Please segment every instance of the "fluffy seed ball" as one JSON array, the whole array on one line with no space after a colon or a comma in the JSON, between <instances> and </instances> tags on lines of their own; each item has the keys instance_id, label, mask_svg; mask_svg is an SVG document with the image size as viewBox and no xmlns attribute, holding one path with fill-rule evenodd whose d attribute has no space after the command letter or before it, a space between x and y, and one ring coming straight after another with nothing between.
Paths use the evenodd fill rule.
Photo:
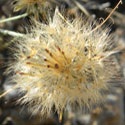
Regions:
<instances>
[{"instance_id":1,"label":"fluffy seed ball","mask_svg":"<svg viewBox=\"0 0 125 125\"><path fill-rule=\"evenodd\" d=\"M50 114L53 108L59 113L65 110L67 106L72 106L77 104L77 107L87 106L89 108L93 104L97 103L105 99L103 97L103 92L108 89L110 85L108 81L112 78L114 72L115 66L113 59L112 53L114 53L113 49L113 44L111 38L108 34L108 29L102 30L97 30L90 34L92 27L89 20L86 23L79 19L75 19L74 21L67 20L63 20L58 14L58 12L56 12L53 18L49 22L49 24L37 24L31 29L31 33L27 34L25 38L16 39L14 43L14 47L11 48L15 58L15 62L10 62L10 66L9 70L16 72L12 77L12 81L17 82L17 87L21 88L22 92L24 91L26 94L21 98L20 103L28 105L29 109L34 113L40 112L43 114Z\"/></svg>"}]
</instances>

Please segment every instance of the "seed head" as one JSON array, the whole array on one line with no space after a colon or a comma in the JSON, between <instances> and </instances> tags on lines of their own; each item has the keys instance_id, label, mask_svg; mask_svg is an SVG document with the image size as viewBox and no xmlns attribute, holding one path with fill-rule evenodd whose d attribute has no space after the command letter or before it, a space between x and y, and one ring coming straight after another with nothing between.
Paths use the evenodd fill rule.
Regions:
<instances>
[{"instance_id":1,"label":"seed head","mask_svg":"<svg viewBox=\"0 0 125 125\"><path fill-rule=\"evenodd\" d=\"M95 31L90 34L92 27L91 21L84 21L77 18L73 21L63 19L59 16L56 10L54 17L50 20L48 24L42 24L36 23L36 25L31 29L31 33L28 33L24 39L16 39L14 47L12 49L15 58L15 62L10 62L10 66L9 70L16 72L12 77L12 81L16 82L19 88L26 93L19 101L23 104L27 104L30 110L34 113L40 112L43 114L50 114L53 108L54 107L58 114L65 110L67 106L72 106L76 104L79 107L85 106L90 108L92 104L95 104L104 100L104 96L103 91L107 90L110 85L108 81L112 78L115 69L115 65L112 54L116 51L113 50L113 42L110 35L108 35L109 29L99 29Z\"/></svg>"},{"instance_id":2,"label":"seed head","mask_svg":"<svg viewBox=\"0 0 125 125\"><path fill-rule=\"evenodd\" d=\"M13 1L17 3L14 4L14 10L15 12L23 9L27 9L26 10L28 14L33 14L36 18L37 20L39 18L39 14L43 14L43 16L47 16L44 14L46 14L46 10L51 4L55 2L55 0L49 0L51 1L47 0L15 0Z\"/></svg>"}]
</instances>

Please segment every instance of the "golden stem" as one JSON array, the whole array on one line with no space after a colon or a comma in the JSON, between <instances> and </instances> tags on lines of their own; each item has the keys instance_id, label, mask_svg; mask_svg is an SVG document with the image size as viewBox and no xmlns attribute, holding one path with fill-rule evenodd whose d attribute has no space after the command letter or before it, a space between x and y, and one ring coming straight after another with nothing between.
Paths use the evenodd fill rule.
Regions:
<instances>
[{"instance_id":1,"label":"golden stem","mask_svg":"<svg viewBox=\"0 0 125 125\"><path fill-rule=\"evenodd\" d=\"M118 7L121 3L122 5L122 0L119 0L119 2L117 4L107 17L104 21L92 30L89 34L95 31L103 25L111 16Z\"/></svg>"}]
</instances>

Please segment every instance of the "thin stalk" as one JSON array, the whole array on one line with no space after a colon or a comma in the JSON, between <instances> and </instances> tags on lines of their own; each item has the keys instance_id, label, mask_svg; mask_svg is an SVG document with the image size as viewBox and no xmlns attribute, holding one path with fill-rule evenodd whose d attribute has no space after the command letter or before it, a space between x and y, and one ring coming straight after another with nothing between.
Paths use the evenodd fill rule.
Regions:
<instances>
[{"instance_id":1,"label":"thin stalk","mask_svg":"<svg viewBox=\"0 0 125 125\"><path fill-rule=\"evenodd\" d=\"M23 37L23 38L27 35L19 33L11 31L0 29L0 34L7 35L14 37ZM10 45L10 44L14 42L15 41L12 41L10 42L0 46L0 50L5 48Z\"/></svg>"},{"instance_id":2,"label":"thin stalk","mask_svg":"<svg viewBox=\"0 0 125 125\"><path fill-rule=\"evenodd\" d=\"M122 5L122 0L119 0L119 2L117 4L114 8L113 10L112 8L112 10L103 22L93 29L89 34L92 33L101 27L112 15L119 6L121 3Z\"/></svg>"},{"instance_id":3,"label":"thin stalk","mask_svg":"<svg viewBox=\"0 0 125 125\"><path fill-rule=\"evenodd\" d=\"M15 20L26 17L27 15L28 17L28 13L24 13L24 14L12 17L6 19L0 20L0 23L3 23Z\"/></svg>"},{"instance_id":4,"label":"thin stalk","mask_svg":"<svg viewBox=\"0 0 125 125\"><path fill-rule=\"evenodd\" d=\"M13 37L25 37L25 34L19 33L12 31L1 29L0 30L0 34L7 35L9 35Z\"/></svg>"}]
</instances>

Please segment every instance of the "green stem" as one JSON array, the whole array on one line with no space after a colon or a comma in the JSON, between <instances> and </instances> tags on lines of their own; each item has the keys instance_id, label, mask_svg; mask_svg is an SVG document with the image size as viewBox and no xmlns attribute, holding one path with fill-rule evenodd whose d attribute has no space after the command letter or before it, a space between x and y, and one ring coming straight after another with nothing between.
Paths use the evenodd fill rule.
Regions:
<instances>
[{"instance_id":1,"label":"green stem","mask_svg":"<svg viewBox=\"0 0 125 125\"><path fill-rule=\"evenodd\" d=\"M0 34L13 36L14 37L25 37L25 34L15 32L7 30L0 29Z\"/></svg>"},{"instance_id":2,"label":"green stem","mask_svg":"<svg viewBox=\"0 0 125 125\"><path fill-rule=\"evenodd\" d=\"M0 29L0 34L7 35L14 37L23 37L23 38L27 36L24 34L19 33L11 31ZM1 45L0 46L0 50L5 48L14 42L13 39L11 42Z\"/></svg>"},{"instance_id":3,"label":"green stem","mask_svg":"<svg viewBox=\"0 0 125 125\"><path fill-rule=\"evenodd\" d=\"M0 23L3 23L15 20L26 17L27 15L28 17L28 13L24 13L24 14L12 17L6 19L0 20Z\"/></svg>"}]
</instances>

